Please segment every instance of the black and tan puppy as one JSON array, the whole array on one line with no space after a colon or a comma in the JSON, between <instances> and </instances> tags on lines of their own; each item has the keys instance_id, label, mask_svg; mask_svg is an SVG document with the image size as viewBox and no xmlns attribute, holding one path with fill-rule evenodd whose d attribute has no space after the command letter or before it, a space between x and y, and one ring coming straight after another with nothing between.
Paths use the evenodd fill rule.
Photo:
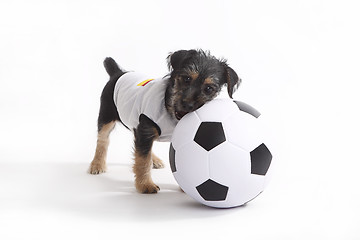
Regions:
<instances>
[{"instance_id":1,"label":"black and tan puppy","mask_svg":"<svg viewBox=\"0 0 360 240\"><path fill-rule=\"evenodd\" d=\"M101 103L98 121L98 137L95 155L89 170L90 174L98 174L106 171L106 155L109 142L109 134L114 128L117 121L121 122L124 126L133 131L134 135L134 157L135 163L133 167L135 175L135 185L137 190L142 193L156 193L160 189L151 179L151 168L163 168L163 162L151 152L153 141L169 141L173 130L177 122L186 114L197 109L207 102L215 98L219 93L223 85L227 85L227 90L230 97L241 82L235 71L229 67L225 60L219 60L203 50L181 50L168 55L168 65L170 73L163 78L154 79L132 72L123 72L112 58L105 58L104 65L110 77L101 95Z\"/></svg>"}]
</instances>

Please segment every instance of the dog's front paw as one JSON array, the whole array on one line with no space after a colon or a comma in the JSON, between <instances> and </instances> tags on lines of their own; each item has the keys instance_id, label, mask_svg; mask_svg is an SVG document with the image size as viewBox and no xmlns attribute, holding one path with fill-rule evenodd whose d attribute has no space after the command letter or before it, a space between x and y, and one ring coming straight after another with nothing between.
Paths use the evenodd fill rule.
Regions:
<instances>
[{"instance_id":1,"label":"dog's front paw","mask_svg":"<svg viewBox=\"0 0 360 240\"><path fill-rule=\"evenodd\" d=\"M160 189L161 188L152 182L148 182L150 183L142 184L136 184L136 189L141 193L148 194L157 193Z\"/></svg>"},{"instance_id":2,"label":"dog's front paw","mask_svg":"<svg viewBox=\"0 0 360 240\"><path fill-rule=\"evenodd\" d=\"M106 172L106 164L104 163L100 163L96 161L93 161L90 166L88 172L91 174L95 175Z\"/></svg>"}]
</instances>

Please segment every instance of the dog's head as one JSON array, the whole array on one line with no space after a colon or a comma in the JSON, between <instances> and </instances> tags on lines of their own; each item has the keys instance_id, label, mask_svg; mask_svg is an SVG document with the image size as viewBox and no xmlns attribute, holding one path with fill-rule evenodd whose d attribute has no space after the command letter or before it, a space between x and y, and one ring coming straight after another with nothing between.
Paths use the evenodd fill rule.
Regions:
<instances>
[{"instance_id":1,"label":"dog's head","mask_svg":"<svg viewBox=\"0 0 360 240\"><path fill-rule=\"evenodd\" d=\"M197 109L207 102L215 98L220 92L223 85L227 85L228 95L229 93L230 98L239 85L241 81L235 71L229 67L225 60L220 60L216 58L209 53L202 50L181 50L168 55L168 64L170 72L170 79L166 90L165 99L166 108L173 117L179 120L186 114Z\"/></svg>"}]
</instances>

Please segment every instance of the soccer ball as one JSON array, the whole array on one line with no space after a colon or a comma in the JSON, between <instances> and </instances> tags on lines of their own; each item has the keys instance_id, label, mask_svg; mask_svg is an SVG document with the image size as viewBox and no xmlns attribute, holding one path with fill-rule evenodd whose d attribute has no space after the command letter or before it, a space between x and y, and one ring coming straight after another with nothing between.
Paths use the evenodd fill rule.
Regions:
<instances>
[{"instance_id":1,"label":"soccer ball","mask_svg":"<svg viewBox=\"0 0 360 240\"><path fill-rule=\"evenodd\" d=\"M195 111L187 114L181 119L175 128L170 147L169 156L171 169L176 180L182 189L190 196L201 203L212 207L225 208L240 206L252 200L262 193L268 182L271 170L272 154L269 148L268 134L261 121L261 114L248 104L230 99L214 99Z\"/></svg>"}]
</instances>

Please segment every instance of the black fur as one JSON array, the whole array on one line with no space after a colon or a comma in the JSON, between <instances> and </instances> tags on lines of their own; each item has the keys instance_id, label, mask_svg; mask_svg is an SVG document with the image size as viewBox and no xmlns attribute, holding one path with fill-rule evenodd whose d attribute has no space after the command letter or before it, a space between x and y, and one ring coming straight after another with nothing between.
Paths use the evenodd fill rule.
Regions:
<instances>
[{"instance_id":1,"label":"black fur","mask_svg":"<svg viewBox=\"0 0 360 240\"><path fill-rule=\"evenodd\" d=\"M139 123L138 127L134 130L134 141L135 151L141 156L146 156L150 153L152 146L153 142L157 136L158 136L162 133L161 132L158 126L150 119L145 115L141 114L139 118Z\"/></svg>"},{"instance_id":2,"label":"black fur","mask_svg":"<svg viewBox=\"0 0 360 240\"><path fill-rule=\"evenodd\" d=\"M178 119L188 112L193 111L200 107L205 103L215 98L220 91L223 85L227 85L228 94L232 99L232 95L239 85L241 81L235 71L230 67L224 59L219 60L209 53L202 50L180 50L168 56L168 65L170 72L170 79L166 90L165 97L166 106L170 114ZM190 75L191 79L189 80Z\"/></svg>"},{"instance_id":3,"label":"black fur","mask_svg":"<svg viewBox=\"0 0 360 240\"><path fill-rule=\"evenodd\" d=\"M241 80L233 69L229 67L225 59L220 60L211 55L210 56L210 52L208 52L201 50L181 50L174 53L168 56L168 64L169 70L172 70L171 77L173 81L176 74L180 74L184 71L191 71L198 72L200 77L205 78L211 76L215 76L221 81L217 82L221 85L226 84L228 88L228 92L230 97L232 97L232 95L236 90L241 82Z\"/></svg>"},{"instance_id":4,"label":"black fur","mask_svg":"<svg viewBox=\"0 0 360 240\"><path fill-rule=\"evenodd\" d=\"M117 81L124 73L118 66L115 61L111 58L106 58L104 61L104 66L110 77L110 79L105 86L102 92L101 97L101 101L99 114L98 119L98 130L99 132L104 125L113 121L121 121L117 111L117 109L113 100L114 90Z\"/></svg>"},{"instance_id":5,"label":"black fur","mask_svg":"<svg viewBox=\"0 0 360 240\"><path fill-rule=\"evenodd\" d=\"M223 65L225 69L225 76L227 81L226 82L228 93L230 97L231 98L232 98L232 94L236 91L239 86L241 82L241 80L238 76L236 72L230 67L225 63L227 62L223 62Z\"/></svg>"},{"instance_id":6,"label":"black fur","mask_svg":"<svg viewBox=\"0 0 360 240\"><path fill-rule=\"evenodd\" d=\"M121 76L123 73L115 61L115 60L110 57L108 57L104 60L103 64L106 70L110 77L111 77L119 73L122 73Z\"/></svg>"}]
</instances>

